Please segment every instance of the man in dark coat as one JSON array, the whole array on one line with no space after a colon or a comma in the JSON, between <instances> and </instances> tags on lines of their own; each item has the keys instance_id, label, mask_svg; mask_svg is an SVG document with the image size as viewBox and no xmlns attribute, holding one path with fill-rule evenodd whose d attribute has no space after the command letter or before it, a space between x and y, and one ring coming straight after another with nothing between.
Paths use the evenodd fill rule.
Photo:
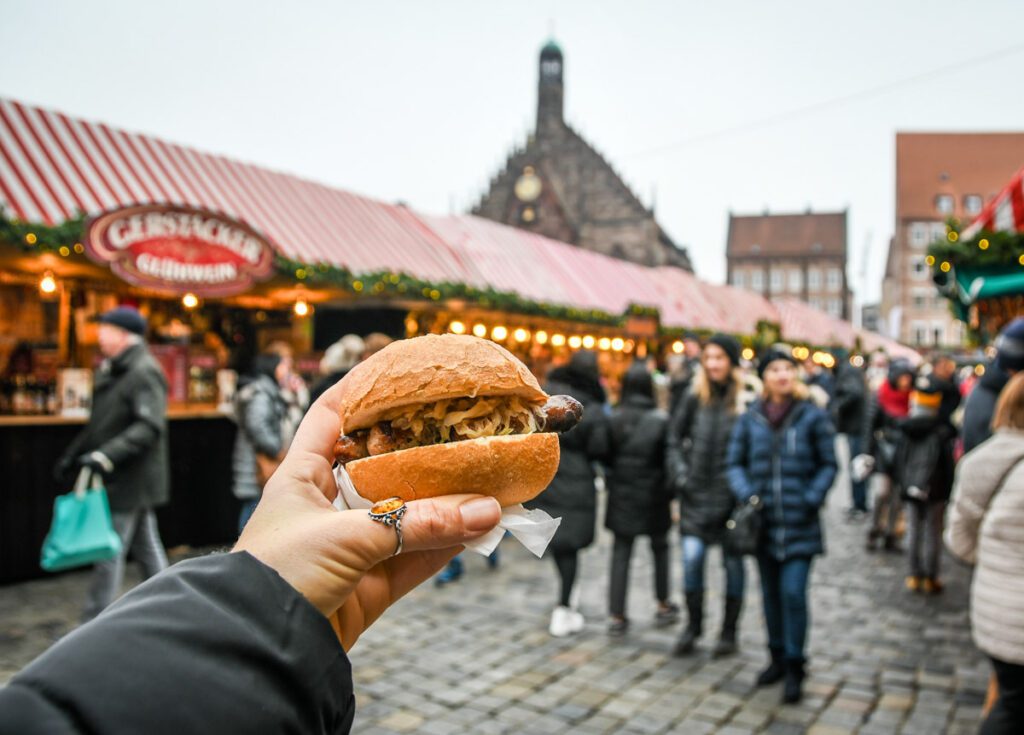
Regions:
<instances>
[{"instance_id":1,"label":"man in dark coat","mask_svg":"<svg viewBox=\"0 0 1024 735\"><path fill-rule=\"evenodd\" d=\"M584 623L581 613L572 609L572 593L578 566L578 552L593 543L596 521L596 496L594 463L607 454L607 433L603 426L607 420L605 391L600 382L596 354L589 351L581 351L574 354L568 365L550 371L545 389L550 395L567 394L584 404L584 414L580 423L570 431L559 435L560 461L556 475L547 489L535 499L525 505L530 508L540 508L562 521L548 549L555 562L561 581L559 604L553 612L549 632L556 636L564 636L582 630Z\"/></svg>"},{"instance_id":2,"label":"man in dark coat","mask_svg":"<svg viewBox=\"0 0 1024 735\"><path fill-rule=\"evenodd\" d=\"M166 420L167 386L163 372L146 347L144 340L146 323L138 311L130 307L118 307L99 316L99 348L106 359L96 373L91 415L85 430L74 439L56 465L56 474L63 481L69 481L76 471L85 469L103 476L115 529L122 541L122 552L117 558L96 564L83 615L83 621L93 618L114 600L120 590L128 551L142 564L144 577L152 576L168 566L153 510L169 500L168 455Z\"/></svg>"},{"instance_id":3,"label":"man in dark coat","mask_svg":"<svg viewBox=\"0 0 1024 735\"><path fill-rule=\"evenodd\" d=\"M848 473L851 459L859 455L863 451L860 445L867 404L867 390L863 371L850 363L848 353L844 350L836 350L834 356L836 361L835 374L835 394L829 406L836 432L843 437L849 452L845 459ZM851 474L851 506L849 510L851 517L858 518L863 517L867 512L867 485L865 479L854 479Z\"/></svg>"},{"instance_id":4,"label":"man in dark coat","mask_svg":"<svg viewBox=\"0 0 1024 735\"><path fill-rule=\"evenodd\" d=\"M670 496L665 481L665 456L668 416L655 405L652 377L642 362L636 362L627 370L622 383L622 396L607 425L608 441L607 507L604 525L615 534L609 590L610 634L621 635L627 630L626 603L631 554L637 536L648 535L654 561L654 584L657 603L656 626L663 627L675 621L679 609L669 601L669 555L668 532L671 526Z\"/></svg>"},{"instance_id":5,"label":"man in dark coat","mask_svg":"<svg viewBox=\"0 0 1024 735\"><path fill-rule=\"evenodd\" d=\"M991 424L997 400L1003 388L1012 376L1024 368L1024 317L1018 317L1005 327L995 342L997 353L995 360L987 365L984 373L966 400L961 431L964 453L968 452L991 436Z\"/></svg>"}]
</instances>

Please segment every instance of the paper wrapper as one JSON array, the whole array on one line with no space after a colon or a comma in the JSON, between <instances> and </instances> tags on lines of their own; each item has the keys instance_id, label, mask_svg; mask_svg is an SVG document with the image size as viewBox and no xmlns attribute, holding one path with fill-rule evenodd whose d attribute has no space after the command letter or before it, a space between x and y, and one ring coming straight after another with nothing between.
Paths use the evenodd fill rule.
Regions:
<instances>
[{"instance_id":1,"label":"paper wrapper","mask_svg":"<svg viewBox=\"0 0 1024 735\"><path fill-rule=\"evenodd\" d=\"M484 556L488 556L495 550L507 531L532 553L538 557L542 556L560 524L561 518L553 518L541 509L528 510L520 504L502 509L502 516L499 525L483 536L465 543L466 548L474 551ZM369 509L373 504L359 495L344 467L339 465L333 469L339 492L334 504L339 510L358 509Z\"/></svg>"}]
</instances>

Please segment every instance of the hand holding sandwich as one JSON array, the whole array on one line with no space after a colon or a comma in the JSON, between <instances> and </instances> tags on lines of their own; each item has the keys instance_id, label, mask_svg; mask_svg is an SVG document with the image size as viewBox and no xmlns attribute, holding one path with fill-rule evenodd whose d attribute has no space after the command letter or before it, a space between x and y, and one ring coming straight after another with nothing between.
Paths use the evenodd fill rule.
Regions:
<instances>
[{"instance_id":1,"label":"hand holding sandwich","mask_svg":"<svg viewBox=\"0 0 1024 735\"><path fill-rule=\"evenodd\" d=\"M275 570L332 621L344 649L349 650L361 634L395 601L440 570L461 548L461 544L491 530L500 521L501 509L495 498L458 494L408 502L408 511L403 520L404 551L394 558L396 538L394 529L371 520L364 510L337 511L331 504L338 493L332 470L334 445L340 433L339 386L332 387L309 409L284 461L265 488L263 498L233 550L246 551Z\"/></svg>"}]
</instances>

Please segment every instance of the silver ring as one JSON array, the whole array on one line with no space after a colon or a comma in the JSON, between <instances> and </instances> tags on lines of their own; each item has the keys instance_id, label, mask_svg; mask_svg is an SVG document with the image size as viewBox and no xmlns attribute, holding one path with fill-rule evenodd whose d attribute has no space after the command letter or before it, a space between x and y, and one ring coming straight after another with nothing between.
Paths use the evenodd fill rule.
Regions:
<instances>
[{"instance_id":1,"label":"silver ring","mask_svg":"<svg viewBox=\"0 0 1024 735\"><path fill-rule=\"evenodd\" d=\"M408 509L405 503L400 497L393 497L374 504L367 513L372 520L395 528L397 539L396 548L392 556L396 556L401 553L403 546L402 519Z\"/></svg>"}]
</instances>

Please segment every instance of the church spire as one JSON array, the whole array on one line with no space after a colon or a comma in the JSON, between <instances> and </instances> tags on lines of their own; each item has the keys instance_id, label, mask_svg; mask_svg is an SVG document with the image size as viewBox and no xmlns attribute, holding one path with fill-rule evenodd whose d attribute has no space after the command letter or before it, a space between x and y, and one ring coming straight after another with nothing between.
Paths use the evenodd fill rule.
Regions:
<instances>
[{"instance_id":1,"label":"church spire","mask_svg":"<svg viewBox=\"0 0 1024 735\"><path fill-rule=\"evenodd\" d=\"M537 110L537 132L555 126L563 126L563 96L564 92L563 79L564 64L562 50L553 39L548 41L541 50L539 64L538 103Z\"/></svg>"}]
</instances>

